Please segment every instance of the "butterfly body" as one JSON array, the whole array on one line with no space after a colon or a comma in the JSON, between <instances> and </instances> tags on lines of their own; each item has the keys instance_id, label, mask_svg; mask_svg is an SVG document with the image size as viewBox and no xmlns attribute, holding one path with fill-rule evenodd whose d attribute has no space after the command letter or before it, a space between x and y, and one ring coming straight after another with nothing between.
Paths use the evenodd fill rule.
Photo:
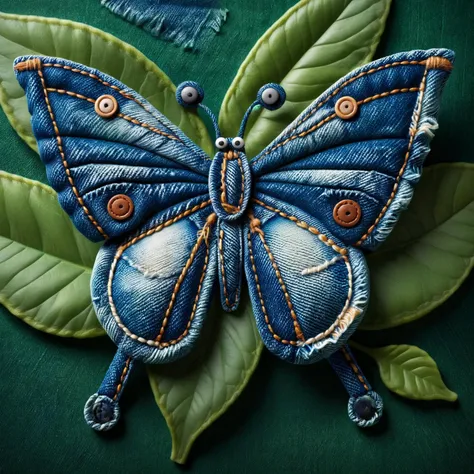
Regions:
<instances>
[{"instance_id":1,"label":"butterfly body","mask_svg":"<svg viewBox=\"0 0 474 474\"><path fill-rule=\"evenodd\" d=\"M363 375L347 344L368 306L370 290L368 270L362 250L373 250L384 241L410 200L435 128L441 91L451 69L454 55L447 49L400 53L368 64L341 79L313 103L256 157L249 161L245 155L244 140L245 125L252 108L259 104L270 110L284 105L284 91L274 83L261 88L234 138L222 138L215 120L217 154L211 159L147 101L115 79L87 67L56 58L23 57L15 60L15 69L28 98L34 133L52 185L58 192L60 202L80 231L93 240L105 240L94 266L91 289L97 317L119 349L101 386L85 406L86 421L96 430L109 429L118 419L118 400L135 361L167 363L189 354L197 341L215 289L226 311L237 309L243 291L248 287L257 326L267 348L285 361L304 365L327 358L349 392L348 416L359 426L370 426L380 419L383 404ZM195 101L204 94L196 83L185 83L176 90L180 105L206 107Z\"/></svg>"}]
</instances>

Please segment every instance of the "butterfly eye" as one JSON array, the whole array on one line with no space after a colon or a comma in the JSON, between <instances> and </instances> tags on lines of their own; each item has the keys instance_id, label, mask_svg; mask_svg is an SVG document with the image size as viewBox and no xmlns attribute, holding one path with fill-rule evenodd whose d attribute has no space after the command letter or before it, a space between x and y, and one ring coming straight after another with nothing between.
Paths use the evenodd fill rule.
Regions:
<instances>
[{"instance_id":1,"label":"butterfly eye","mask_svg":"<svg viewBox=\"0 0 474 474\"><path fill-rule=\"evenodd\" d=\"M263 86L259 91L257 95L257 99L261 106L269 110L275 110L281 107L285 101L286 97L286 94L284 90L280 85L271 83Z\"/></svg>"},{"instance_id":2,"label":"butterfly eye","mask_svg":"<svg viewBox=\"0 0 474 474\"><path fill-rule=\"evenodd\" d=\"M244 148L245 143L242 137L236 137L232 140L232 144L233 148L239 150Z\"/></svg>"},{"instance_id":3,"label":"butterfly eye","mask_svg":"<svg viewBox=\"0 0 474 474\"><path fill-rule=\"evenodd\" d=\"M184 107L194 107L201 103L204 98L204 92L202 88L198 83L191 81L186 81L179 85L176 91L176 98L178 103Z\"/></svg>"},{"instance_id":4,"label":"butterfly eye","mask_svg":"<svg viewBox=\"0 0 474 474\"><path fill-rule=\"evenodd\" d=\"M220 150L226 149L228 145L228 141L226 138L222 137L218 137L215 142L215 146Z\"/></svg>"}]
</instances>

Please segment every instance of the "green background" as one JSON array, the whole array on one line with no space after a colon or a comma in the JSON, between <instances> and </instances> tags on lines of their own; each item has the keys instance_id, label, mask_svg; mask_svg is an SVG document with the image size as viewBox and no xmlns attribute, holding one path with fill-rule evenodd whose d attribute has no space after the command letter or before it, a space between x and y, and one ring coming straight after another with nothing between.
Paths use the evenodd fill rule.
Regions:
<instances>
[{"instance_id":1,"label":"green background","mask_svg":"<svg viewBox=\"0 0 474 474\"><path fill-rule=\"evenodd\" d=\"M112 433L96 434L83 423L82 408L87 397L96 390L113 356L115 346L106 338L83 341L61 339L38 332L0 308L0 472L128 472L147 471L163 473L195 472L204 473L289 472L414 472L441 473L474 472L474 363L474 275L470 276L453 297L431 314L413 324L382 332L356 334L356 339L372 345L407 343L420 346L436 360L448 386L459 394L459 403L409 401L392 394L382 384L373 361L359 354L359 361L385 402L385 417L377 427L364 432L348 421L346 411L347 397L337 378L325 363L307 367L293 367L265 353L248 387L230 410L197 439L186 467L175 465L169 460L171 442L167 427L154 401L144 368L140 367L132 377L121 403L124 420ZM59 2L32 0L0 0L0 10L11 13L53 16L87 23L104 30L135 46L163 69L176 84L186 79L197 80L204 86L208 105L217 113L224 95L244 57L263 32L295 2L288 0L244 0L223 2L230 12L221 33L197 53L184 52L173 45L160 41L113 15L96 0L63 0ZM428 163L447 161L474 161L473 123L474 105L474 2L470 0L394 0L384 37L375 57L417 48L450 47L457 53L455 69L445 91L438 133ZM38 157L16 135L4 115L0 113L0 169L45 182L45 173Z\"/></svg>"}]
</instances>

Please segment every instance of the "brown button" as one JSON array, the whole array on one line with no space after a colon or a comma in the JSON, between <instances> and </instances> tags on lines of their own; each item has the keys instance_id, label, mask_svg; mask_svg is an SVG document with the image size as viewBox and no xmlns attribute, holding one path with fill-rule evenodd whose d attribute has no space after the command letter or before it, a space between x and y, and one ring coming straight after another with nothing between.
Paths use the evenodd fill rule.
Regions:
<instances>
[{"instance_id":1,"label":"brown button","mask_svg":"<svg viewBox=\"0 0 474 474\"><path fill-rule=\"evenodd\" d=\"M95 102L95 109L96 113L102 117L107 118L111 118L117 113L118 109L118 103L114 96L108 95L101 95Z\"/></svg>"},{"instance_id":2,"label":"brown button","mask_svg":"<svg viewBox=\"0 0 474 474\"><path fill-rule=\"evenodd\" d=\"M347 96L339 98L335 106L335 111L336 115L342 119L350 119L356 114L358 110L358 106L357 102L354 98Z\"/></svg>"},{"instance_id":3,"label":"brown button","mask_svg":"<svg viewBox=\"0 0 474 474\"><path fill-rule=\"evenodd\" d=\"M344 227L353 227L360 221L361 217L361 209L358 203L352 200L342 200L334 206L333 213L333 217L336 222L340 225Z\"/></svg>"},{"instance_id":4,"label":"brown button","mask_svg":"<svg viewBox=\"0 0 474 474\"><path fill-rule=\"evenodd\" d=\"M107 207L108 212L111 217L116 220L124 220L131 216L133 212L134 208L134 204L130 197L120 194L112 197L109 201Z\"/></svg>"}]
</instances>

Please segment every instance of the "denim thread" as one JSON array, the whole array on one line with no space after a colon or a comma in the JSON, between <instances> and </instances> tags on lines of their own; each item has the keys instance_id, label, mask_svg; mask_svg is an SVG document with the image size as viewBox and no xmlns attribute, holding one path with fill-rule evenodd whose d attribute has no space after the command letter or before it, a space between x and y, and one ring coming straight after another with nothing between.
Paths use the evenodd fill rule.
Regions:
<instances>
[{"instance_id":1,"label":"denim thread","mask_svg":"<svg viewBox=\"0 0 474 474\"><path fill-rule=\"evenodd\" d=\"M203 229L198 234L198 238L182 271L174 287L168 307L165 314L159 333L155 339L156 342L160 342L162 338L168 323L169 317L172 311L177 295L184 280L200 246L205 242L207 249L204 265L195 301L192 312L189 318L188 325L192 322L199 299L203 280L204 280L209 254L208 226L213 225L216 221L216 216L214 213L209 216Z\"/></svg>"},{"instance_id":2,"label":"denim thread","mask_svg":"<svg viewBox=\"0 0 474 474\"><path fill-rule=\"evenodd\" d=\"M393 189L387 202L374 222L367 231L355 245L360 246L368 237L372 232L385 214L396 195L401 178L405 170L409 160L418 125L420 119L421 107L423 100L427 75L429 69L427 62L419 90L419 95L417 105L413 113L414 119L414 123L412 127L411 125L409 131L410 137L409 142L405 156L404 162L395 181Z\"/></svg>"},{"instance_id":3,"label":"denim thread","mask_svg":"<svg viewBox=\"0 0 474 474\"><path fill-rule=\"evenodd\" d=\"M140 240L145 237L161 231L164 228L173 224L179 220L201 209L210 205L210 201L206 201L184 212L133 238L119 248L111 265L107 287L107 291L109 303L113 316L119 328L129 337L135 341L159 348L164 348L177 343L185 337L192 321L191 316L188 322L186 329L180 337L174 340L163 343L156 340L148 340L131 332L122 322L116 310L115 304L113 300L112 291L112 283L117 264L122 255L123 251L133 245ZM209 252L209 245L207 245L208 248L203 269L201 278L196 297L197 299L194 303L192 314L194 316L206 271L208 262ZM206 240L204 234L199 236L200 244Z\"/></svg>"},{"instance_id":4,"label":"denim thread","mask_svg":"<svg viewBox=\"0 0 474 474\"><path fill-rule=\"evenodd\" d=\"M77 188L71 173L68 162L65 155L62 144L62 140L50 102L44 77L41 68L41 62L38 61L37 71L41 81L45 100L53 126L55 132L57 145L62 161L65 172L74 194L79 204L85 213L90 222L92 223L102 236L107 240L108 236L92 215L85 203Z\"/></svg>"}]
</instances>

